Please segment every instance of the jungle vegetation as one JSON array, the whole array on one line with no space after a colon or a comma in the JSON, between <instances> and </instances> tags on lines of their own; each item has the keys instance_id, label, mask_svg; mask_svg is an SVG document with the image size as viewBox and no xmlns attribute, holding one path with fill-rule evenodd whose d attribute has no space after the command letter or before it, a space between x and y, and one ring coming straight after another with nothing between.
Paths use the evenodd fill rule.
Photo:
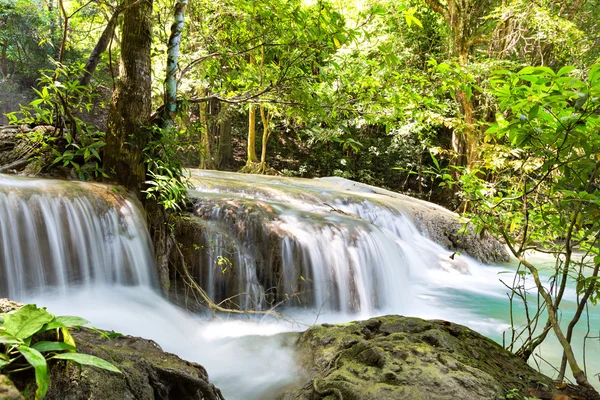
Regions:
<instances>
[{"instance_id":1,"label":"jungle vegetation","mask_svg":"<svg viewBox=\"0 0 600 400\"><path fill-rule=\"evenodd\" d=\"M564 349L564 360L558 367L560 381L569 369L578 383L594 392L585 369L570 344L574 327L599 298L600 240L600 6L597 0L368 0L352 2L333 0L0 0L0 111L11 124L52 125L60 131L59 137L36 132L26 137L40 151L52 154L52 164L73 167L79 178L116 181L144 200L160 258L169 229L164 218L184 206L187 188L185 166L303 177L336 175L426 198L464 213L479 230L487 230L504 240L520 263L511 287L511 301L526 304L528 324L513 328L507 347L527 360L550 333L556 336ZM528 255L534 250L554 254L556 263L550 282L543 281ZM561 322L560 309L568 279L577 282L577 309L573 320ZM531 286L524 283L533 281L542 301L531 301Z\"/></svg>"}]
</instances>

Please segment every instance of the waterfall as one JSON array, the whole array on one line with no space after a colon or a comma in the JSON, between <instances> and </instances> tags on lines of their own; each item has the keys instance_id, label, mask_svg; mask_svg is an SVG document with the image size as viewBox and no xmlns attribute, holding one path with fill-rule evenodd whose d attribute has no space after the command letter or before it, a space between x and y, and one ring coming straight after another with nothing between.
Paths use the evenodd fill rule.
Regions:
<instances>
[{"instance_id":1,"label":"waterfall","mask_svg":"<svg viewBox=\"0 0 600 400\"><path fill-rule=\"evenodd\" d=\"M427 275L428 271L440 270L467 273L474 262L466 256L451 258L452 253L430 240L413 223L408 207L421 207L420 203L404 196L347 189L350 181L296 179L237 174L212 171L193 171L195 210L202 232L200 240L205 250L186 261L195 267L196 276L212 299L217 302L239 295L240 299L235 304L242 308L263 308L280 304L285 306L328 310L367 315L383 310L407 314L416 300L409 283Z\"/></svg>"},{"instance_id":2,"label":"waterfall","mask_svg":"<svg viewBox=\"0 0 600 400\"><path fill-rule=\"evenodd\" d=\"M151 245L145 224L135 204L110 186L53 180L18 178L0 174L0 297L9 297L13 299L26 299L31 293L48 288L64 291L73 286L90 286L104 284L155 286L156 282Z\"/></svg>"}]
</instances>

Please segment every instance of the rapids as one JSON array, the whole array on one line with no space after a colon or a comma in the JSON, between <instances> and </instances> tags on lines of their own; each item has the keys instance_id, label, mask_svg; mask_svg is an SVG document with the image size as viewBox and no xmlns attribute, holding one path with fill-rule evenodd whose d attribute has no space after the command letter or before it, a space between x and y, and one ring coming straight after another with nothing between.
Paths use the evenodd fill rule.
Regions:
<instances>
[{"instance_id":1,"label":"rapids","mask_svg":"<svg viewBox=\"0 0 600 400\"><path fill-rule=\"evenodd\" d=\"M98 327L153 339L166 350L206 366L212 380L230 400L272 399L284 388L295 383L298 374L292 351L293 336L278 333L304 330L313 323L349 321L389 313L450 320L468 326L501 342L509 321L506 290L498 279L511 279L512 265L485 266L464 255L456 255L429 239L427 230L415 217L415 209L430 213L449 213L439 207L404 196L337 178L312 180L256 176L193 170L191 195L197 198L197 210L206 228L200 240L206 253L197 260L202 267L197 278L216 301L235 293L243 293L239 303L242 308L268 308L275 302L288 317L284 320L264 318L193 315L169 303L160 295L148 232L136 204L114 188L105 185L0 176L0 296L47 306L52 313L83 316ZM233 209L241 214L261 209L260 229L237 229L230 216ZM594 371L600 370L600 344L589 340L587 366ZM560 355L554 342L548 342L540 351L545 360L556 362ZM591 332L600 329L599 313L591 311ZM567 317L575 295L572 289L564 312ZM580 322L578 336L583 338L588 326ZM232 279L224 279L227 268L236 271ZM517 324L523 321L523 310L517 309ZM543 361L539 361L544 372L552 374Z\"/></svg>"}]
</instances>

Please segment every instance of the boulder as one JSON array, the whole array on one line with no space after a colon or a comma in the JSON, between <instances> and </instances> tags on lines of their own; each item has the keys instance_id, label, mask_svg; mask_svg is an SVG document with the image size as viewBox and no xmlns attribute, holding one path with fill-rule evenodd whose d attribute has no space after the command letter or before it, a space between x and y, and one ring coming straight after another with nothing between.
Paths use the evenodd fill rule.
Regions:
<instances>
[{"instance_id":1,"label":"boulder","mask_svg":"<svg viewBox=\"0 0 600 400\"><path fill-rule=\"evenodd\" d=\"M392 315L374 318L370 320L339 325L327 325L313 326L302 334L298 342L298 359L309 377L302 388L286 394L282 399L311 400L323 399L364 400L397 399L460 400L473 400L533 397L541 399L553 399L559 394L550 378L543 375L493 341L463 326L440 320L427 321L420 319Z\"/></svg>"},{"instance_id":2,"label":"boulder","mask_svg":"<svg viewBox=\"0 0 600 400\"><path fill-rule=\"evenodd\" d=\"M78 352L94 355L110 362L122 371L122 375L92 367L81 367L72 363L61 362L53 365L51 369L51 381L46 400L84 400L91 399L114 400L144 399L167 400L216 400L223 399L219 389L210 383L207 372L201 365L183 360L175 355L165 352L153 341L135 337L125 336L112 339L105 339L96 332L88 329L73 333Z\"/></svg>"},{"instance_id":3,"label":"boulder","mask_svg":"<svg viewBox=\"0 0 600 400\"><path fill-rule=\"evenodd\" d=\"M50 384L45 400L144 400L148 399L163 400L223 400L220 390L210 383L207 372L201 365L183 360L173 354L164 352L156 342L132 336L110 335L94 330L84 328L70 331L77 345L77 352L96 356L110 362L120 370L121 374L89 366L81 366L68 361L49 362ZM35 380L33 372L32 370L10 374L15 386L5 377L0 374L0 400L21 400L19 389L26 399L33 399L35 392ZM23 304L0 298L0 313L9 312L20 308Z\"/></svg>"},{"instance_id":4,"label":"boulder","mask_svg":"<svg viewBox=\"0 0 600 400\"><path fill-rule=\"evenodd\" d=\"M0 400L24 400L21 394L9 378L4 375L0 375Z\"/></svg>"}]
</instances>

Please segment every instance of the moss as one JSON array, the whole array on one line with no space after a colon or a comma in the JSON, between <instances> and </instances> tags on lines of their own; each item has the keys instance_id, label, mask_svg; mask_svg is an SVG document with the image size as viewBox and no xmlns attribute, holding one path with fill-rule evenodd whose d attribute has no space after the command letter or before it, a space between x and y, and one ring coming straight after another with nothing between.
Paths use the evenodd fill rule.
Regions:
<instances>
[{"instance_id":1,"label":"moss","mask_svg":"<svg viewBox=\"0 0 600 400\"><path fill-rule=\"evenodd\" d=\"M532 369L525 363L492 341L465 327L444 321L432 321L396 316L386 316L349 324L315 326L306 331L300 338L298 346L298 357L308 371L311 379L318 384L316 389L308 385L284 398L310 400L326 398L337 391L346 399L358 398L362 400L389 399L500 399L508 389L515 388L523 394L540 387L539 381L550 396L555 394L551 380Z\"/></svg>"},{"instance_id":2,"label":"moss","mask_svg":"<svg viewBox=\"0 0 600 400\"><path fill-rule=\"evenodd\" d=\"M0 400L24 400L21 394L10 379L4 375L0 375Z\"/></svg>"}]
</instances>

